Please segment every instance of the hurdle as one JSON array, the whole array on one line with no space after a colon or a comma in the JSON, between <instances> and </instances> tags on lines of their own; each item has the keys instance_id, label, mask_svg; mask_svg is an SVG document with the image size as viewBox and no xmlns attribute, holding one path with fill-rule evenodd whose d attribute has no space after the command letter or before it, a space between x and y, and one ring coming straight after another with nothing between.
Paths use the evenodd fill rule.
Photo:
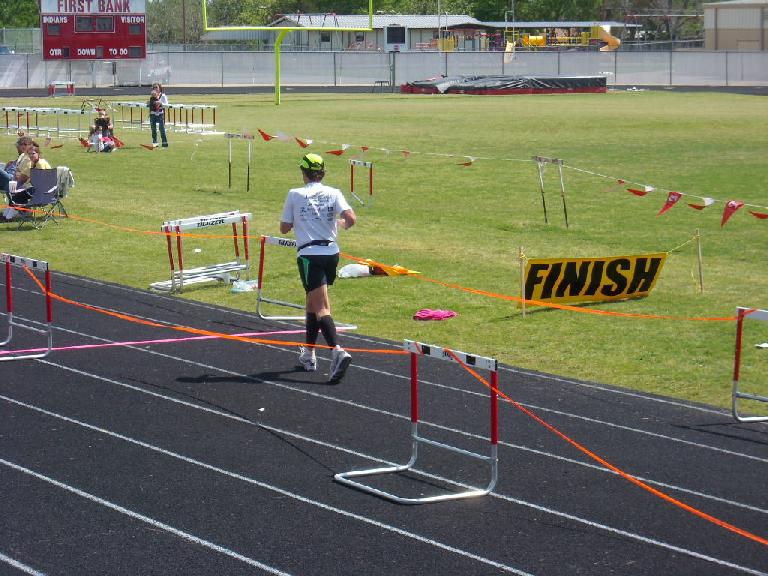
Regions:
<instances>
[{"instance_id":1,"label":"hurdle","mask_svg":"<svg viewBox=\"0 0 768 576\"><path fill-rule=\"evenodd\" d=\"M275 315L266 315L262 313L261 308L262 303L266 303L305 311L305 304L298 304L265 297L263 293L264 281L265 248L268 245L287 247L295 249L297 245L295 240L285 238L268 236L262 235L260 239L260 251L257 284L257 296L256 313L261 319L272 320L305 321L305 315L297 316Z\"/></svg>"},{"instance_id":2,"label":"hurdle","mask_svg":"<svg viewBox=\"0 0 768 576\"><path fill-rule=\"evenodd\" d=\"M216 127L216 105L190 104L168 104L165 108L165 125L167 130L181 131L189 133L205 133L214 131ZM137 128L142 129L149 124L149 112L146 101L116 101L111 104L119 112L119 118L112 119L116 122L120 122L122 128ZM209 122L206 122L206 111L209 111ZM196 121L196 112L200 121ZM145 120L145 109L146 111L146 123Z\"/></svg>"},{"instance_id":3,"label":"hurdle","mask_svg":"<svg viewBox=\"0 0 768 576\"><path fill-rule=\"evenodd\" d=\"M304 312L306 308L306 303L297 304L264 296L264 284L265 252L266 247L270 245L295 249L297 245L295 240L287 238L277 237L262 235L260 238L260 250L257 281L257 295L256 312L259 318L267 320L297 321L306 322L306 315ZM286 307L303 311L301 316L277 315L267 315L262 312L262 303L278 306ZM357 325L335 321L336 327L349 330L357 329Z\"/></svg>"},{"instance_id":4,"label":"hurdle","mask_svg":"<svg viewBox=\"0 0 768 576\"><path fill-rule=\"evenodd\" d=\"M547 210L545 197L544 176L546 165L553 164L558 167L559 179L561 196L564 212L564 216L566 228L569 227L566 201L565 182L564 184L563 167L564 161L561 159L551 158L540 156L533 156L532 160L536 162L537 166L540 186L540 190L544 214L545 224L548 224Z\"/></svg>"},{"instance_id":5,"label":"hurdle","mask_svg":"<svg viewBox=\"0 0 768 576\"><path fill-rule=\"evenodd\" d=\"M6 133L11 134L19 131L23 131L28 134L55 133L57 137L72 135L76 137L89 131L82 126L82 121L85 114L84 110L47 107L28 107L8 106L0 108L5 120L5 127ZM50 124L41 125L41 117L50 119L50 117L55 118L55 125ZM76 119L77 127L73 125Z\"/></svg>"},{"instance_id":6,"label":"hurdle","mask_svg":"<svg viewBox=\"0 0 768 576\"><path fill-rule=\"evenodd\" d=\"M357 489L400 504L420 504L477 497L489 494L494 488L498 479L498 367L497 360L408 340L404 340L404 350L410 353L411 405L411 456L406 464L340 473L333 476L336 481ZM490 455L485 455L477 453L420 436L418 432L419 416L418 371L418 360L420 355L456 363L463 363L475 369L489 370L491 376L490 407ZM357 481L352 478L403 472L412 469L418 458L419 443L434 446L489 463L491 479L485 488L472 488L466 491L414 498L400 496Z\"/></svg>"},{"instance_id":7,"label":"hurdle","mask_svg":"<svg viewBox=\"0 0 768 576\"><path fill-rule=\"evenodd\" d=\"M747 422L759 422L768 421L768 416L744 416L740 414L738 404L739 399L761 402L768 402L768 396L764 396L740 391L740 379L742 350L743 326L745 320L757 320L768 321L768 310L757 309L753 309L742 307L737 307L737 323L732 392L732 414L735 420L742 423Z\"/></svg>"},{"instance_id":8,"label":"hurdle","mask_svg":"<svg viewBox=\"0 0 768 576\"><path fill-rule=\"evenodd\" d=\"M239 280L241 271L245 271L247 279L250 273L250 257L248 225L252 217L251 213L241 213L237 210L228 212L168 221L160 227L166 238L170 269L170 279L149 284L152 290L171 293L182 292L185 284L194 284L212 281L228 282L233 281L232 274L235 274L234 280ZM235 260L229 262L207 265L185 270L183 254L183 231L222 225L231 224L234 243ZM238 222L241 226L244 257L241 261L238 227ZM176 244L177 270L174 258L173 239Z\"/></svg>"},{"instance_id":9,"label":"hurdle","mask_svg":"<svg viewBox=\"0 0 768 576\"><path fill-rule=\"evenodd\" d=\"M355 173L355 167L362 167L368 169L369 193L368 191L369 202L372 206L373 198L373 193L374 185L373 187L374 170L372 162L354 159L350 159L350 194L364 207L365 203L354 191Z\"/></svg>"},{"instance_id":10,"label":"hurdle","mask_svg":"<svg viewBox=\"0 0 768 576\"><path fill-rule=\"evenodd\" d=\"M232 139L245 139L248 143L246 181L246 192L250 192L252 144L254 137L253 135L244 133L243 134L235 133L224 133L224 137L228 140L228 188L231 189L232 185Z\"/></svg>"},{"instance_id":11,"label":"hurdle","mask_svg":"<svg viewBox=\"0 0 768 576\"><path fill-rule=\"evenodd\" d=\"M0 362L7 361L44 358L51 352L53 343L53 327L50 270L46 261L38 260L2 253L0 257L0 261L5 263L6 286L7 337L0 343L0 347L11 343L13 336L13 327L24 328L31 331L47 335L47 348L41 353L0 355ZM46 312L47 329L42 329L15 321L13 311L13 287L12 270L13 266L45 272Z\"/></svg>"}]
</instances>

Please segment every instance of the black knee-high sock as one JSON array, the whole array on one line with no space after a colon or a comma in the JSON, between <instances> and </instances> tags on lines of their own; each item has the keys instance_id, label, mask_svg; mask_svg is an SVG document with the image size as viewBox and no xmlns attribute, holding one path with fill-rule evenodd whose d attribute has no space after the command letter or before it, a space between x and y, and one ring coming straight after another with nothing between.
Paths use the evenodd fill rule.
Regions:
<instances>
[{"instance_id":1,"label":"black knee-high sock","mask_svg":"<svg viewBox=\"0 0 768 576\"><path fill-rule=\"evenodd\" d=\"M319 319L319 326L324 338L329 346L334 347L337 345L337 334L335 324L331 316L327 315Z\"/></svg>"},{"instance_id":2,"label":"black knee-high sock","mask_svg":"<svg viewBox=\"0 0 768 576\"><path fill-rule=\"evenodd\" d=\"M320 325L316 317L315 313L306 312L306 336L305 340L307 344L313 345L316 343L319 331L320 331Z\"/></svg>"}]
</instances>

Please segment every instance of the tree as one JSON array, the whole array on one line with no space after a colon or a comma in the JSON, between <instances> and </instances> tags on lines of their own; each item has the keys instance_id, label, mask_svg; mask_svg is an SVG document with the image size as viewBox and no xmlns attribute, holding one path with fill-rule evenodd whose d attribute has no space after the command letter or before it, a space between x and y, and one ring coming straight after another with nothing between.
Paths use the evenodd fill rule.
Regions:
<instances>
[{"instance_id":1,"label":"tree","mask_svg":"<svg viewBox=\"0 0 768 576\"><path fill-rule=\"evenodd\" d=\"M40 16L37 0L2 0L0 3L0 28L32 28L40 26Z\"/></svg>"},{"instance_id":2,"label":"tree","mask_svg":"<svg viewBox=\"0 0 768 576\"><path fill-rule=\"evenodd\" d=\"M560 20L581 21L599 20L603 5L603 0L525 0L517 3L516 20L543 21L556 21Z\"/></svg>"},{"instance_id":3,"label":"tree","mask_svg":"<svg viewBox=\"0 0 768 576\"><path fill-rule=\"evenodd\" d=\"M202 6L199 0L148 0L146 7L147 13L147 32L148 42L153 43L171 44L178 43L198 43L203 32L202 19Z\"/></svg>"},{"instance_id":4,"label":"tree","mask_svg":"<svg viewBox=\"0 0 768 576\"><path fill-rule=\"evenodd\" d=\"M701 38L703 24L701 16L702 8L702 0L605 0L605 10L610 13L613 19L624 19L629 23L642 25L642 31L645 38L660 40L674 40L682 37L691 38Z\"/></svg>"}]
</instances>

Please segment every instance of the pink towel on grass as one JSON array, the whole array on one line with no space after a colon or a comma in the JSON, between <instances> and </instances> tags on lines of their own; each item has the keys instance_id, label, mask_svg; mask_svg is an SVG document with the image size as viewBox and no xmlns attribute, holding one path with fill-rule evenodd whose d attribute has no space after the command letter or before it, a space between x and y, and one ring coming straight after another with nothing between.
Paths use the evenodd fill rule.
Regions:
<instances>
[{"instance_id":1,"label":"pink towel on grass","mask_svg":"<svg viewBox=\"0 0 768 576\"><path fill-rule=\"evenodd\" d=\"M422 309L414 314L413 319L422 321L433 320L443 320L454 317L458 314L452 310L429 309Z\"/></svg>"}]
</instances>

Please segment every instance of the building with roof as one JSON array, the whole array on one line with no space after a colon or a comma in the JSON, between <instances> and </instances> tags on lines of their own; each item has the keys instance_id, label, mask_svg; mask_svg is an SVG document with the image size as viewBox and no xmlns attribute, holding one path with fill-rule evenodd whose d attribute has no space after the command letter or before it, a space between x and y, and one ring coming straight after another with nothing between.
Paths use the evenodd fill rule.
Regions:
<instances>
[{"instance_id":1,"label":"building with roof","mask_svg":"<svg viewBox=\"0 0 768 576\"><path fill-rule=\"evenodd\" d=\"M715 2L703 4L704 12L704 23L705 49L710 50L763 51L768 49L768 0L733 0L721 2Z\"/></svg>"},{"instance_id":2,"label":"building with roof","mask_svg":"<svg viewBox=\"0 0 768 576\"><path fill-rule=\"evenodd\" d=\"M309 28L287 34L282 44L283 49L321 51L355 50L406 51L422 50L469 51L503 50L508 40L525 37L542 35L546 39L542 47L558 47L570 44L587 45L590 38L598 38L592 31L598 27L621 37L623 28L638 26L619 22L576 21L572 22L482 22L468 15L373 15L373 30L336 30L342 28L368 28L369 15L299 14L283 15L271 23L270 27ZM205 41L257 42L266 48L274 44L275 31L230 29L209 31L202 36Z\"/></svg>"},{"instance_id":3,"label":"building with roof","mask_svg":"<svg viewBox=\"0 0 768 576\"><path fill-rule=\"evenodd\" d=\"M301 13L282 16L271 23L269 27L318 28L328 28L328 30L298 30L287 35L282 43L283 49L332 51L341 50L382 50L405 51L423 47L439 37L445 28L460 26L479 26L480 22L469 15L373 15L373 30L349 31L334 30L340 28L367 28L369 24L369 15L306 14ZM274 42L275 33L262 30L216 30L204 34L202 39L206 41L219 41L223 40L243 42L255 41L265 43Z\"/></svg>"}]
</instances>

